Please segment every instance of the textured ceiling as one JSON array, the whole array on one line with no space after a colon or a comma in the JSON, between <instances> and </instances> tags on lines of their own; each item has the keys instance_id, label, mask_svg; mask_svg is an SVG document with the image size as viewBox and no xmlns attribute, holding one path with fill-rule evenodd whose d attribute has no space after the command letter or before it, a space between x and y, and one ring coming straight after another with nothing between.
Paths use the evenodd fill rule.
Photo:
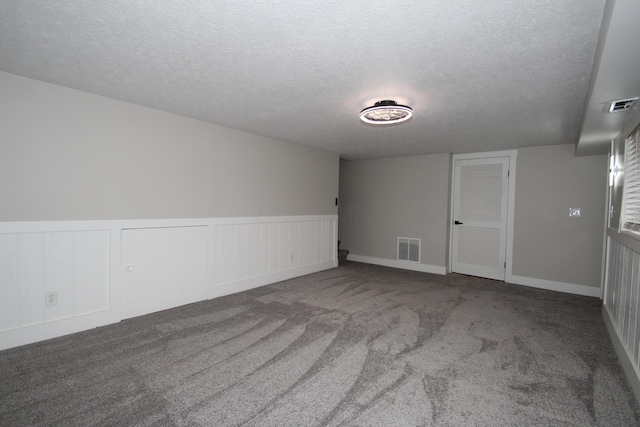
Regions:
<instances>
[{"instance_id":1,"label":"textured ceiling","mask_svg":"<svg viewBox=\"0 0 640 427\"><path fill-rule=\"evenodd\" d=\"M579 135L606 0L426 0L386 2L363 0L308 2L297 0L194 1L116 0L21 1L0 0L0 70L199 119L340 154L343 158L356 159L448 152L459 153L577 142ZM385 128L362 125L358 119L359 110L385 98L412 106L416 116L406 124Z\"/></svg>"}]
</instances>

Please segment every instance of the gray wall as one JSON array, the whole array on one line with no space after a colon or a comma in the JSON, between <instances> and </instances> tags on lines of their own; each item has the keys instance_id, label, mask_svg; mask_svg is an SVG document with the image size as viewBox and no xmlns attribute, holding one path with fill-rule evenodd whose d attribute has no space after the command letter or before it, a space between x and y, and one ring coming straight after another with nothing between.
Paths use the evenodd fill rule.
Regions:
<instances>
[{"instance_id":1,"label":"gray wall","mask_svg":"<svg viewBox=\"0 0 640 427\"><path fill-rule=\"evenodd\" d=\"M600 287L607 178L607 156L574 157L574 145L568 144L518 149L514 225L513 270L514 275L596 287ZM581 218L570 218L568 214L571 207L582 208Z\"/></svg>"},{"instance_id":2,"label":"gray wall","mask_svg":"<svg viewBox=\"0 0 640 427\"><path fill-rule=\"evenodd\" d=\"M422 238L421 263L434 266L447 266L450 154L429 155L383 159L350 161L342 160L340 164L340 186L339 237L342 249L348 249L352 254L393 260L397 259L397 237Z\"/></svg>"},{"instance_id":3,"label":"gray wall","mask_svg":"<svg viewBox=\"0 0 640 427\"><path fill-rule=\"evenodd\" d=\"M515 194L514 237L512 275L596 287L600 287L607 178L607 156L574 157L574 145L568 144L518 149ZM422 238L423 246L422 263L439 266L448 265L448 238L450 159L449 154L357 161L341 161L339 230L342 247L353 254L396 260L396 238L400 236ZM582 208L582 217L575 219L568 216L570 206Z\"/></svg>"},{"instance_id":4,"label":"gray wall","mask_svg":"<svg viewBox=\"0 0 640 427\"><path fill-rule=\"evenodd\" d=\"M336 214L335 199L338 195L339 158L335 155L123 102L0 72L0 195L0 221L180 218Z\"/></svg>"}]
</instances>

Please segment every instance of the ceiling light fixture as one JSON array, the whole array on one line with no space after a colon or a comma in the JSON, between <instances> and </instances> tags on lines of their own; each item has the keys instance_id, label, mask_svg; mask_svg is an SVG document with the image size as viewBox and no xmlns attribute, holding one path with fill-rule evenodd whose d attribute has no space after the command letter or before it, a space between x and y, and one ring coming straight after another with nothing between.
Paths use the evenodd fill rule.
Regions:
<instances>
[{"instance_id":1,"label":"ceiling light fixture","mask_svg":"<svg viewBox=\"0 0 640 427\"><path fill-rule=\"evenodd\" d=\"M407 106L398 104L394 101L390 100L384 100L375 103L373 106L363 109L360 113L360 119L363 123L375 125L390 125L404 122L410 119L413 115L413 110Z\"/></svg>"}]
</instances>

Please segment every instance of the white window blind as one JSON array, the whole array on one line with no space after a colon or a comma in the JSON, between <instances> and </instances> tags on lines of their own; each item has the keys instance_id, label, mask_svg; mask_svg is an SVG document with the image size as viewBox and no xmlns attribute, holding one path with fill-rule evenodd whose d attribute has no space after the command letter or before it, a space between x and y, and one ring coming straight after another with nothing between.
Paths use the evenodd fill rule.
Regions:
<instances>
[{"instance_id":1,"label":"white window blind","mask_svg":"<svg viewBox=\"0 0 640 427\"><path fill-rule=\"evenodd\" d=\"M638 141L640 134L640 125L625 139L625 153L624 186L623 219L622 229L640 233L640 154L638 151Z\"/></svg>"}]
</instances>

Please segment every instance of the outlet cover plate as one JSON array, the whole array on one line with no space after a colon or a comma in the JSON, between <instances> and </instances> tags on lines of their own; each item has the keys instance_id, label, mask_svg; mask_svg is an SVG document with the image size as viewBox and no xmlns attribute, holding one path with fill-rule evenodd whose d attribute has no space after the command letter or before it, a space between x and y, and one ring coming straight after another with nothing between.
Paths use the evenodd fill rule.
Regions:
<instances>
[{"instance_id":1,"label":"outlet cover plate","mask_svg":"<svg viewBox=\"0 0 640 427\"><path fill-rule=\"evenodd\" d=\"M45 292L45 307L57 306L58 302L58 292L56 291Z\"/></svg>"}]
</instances>

